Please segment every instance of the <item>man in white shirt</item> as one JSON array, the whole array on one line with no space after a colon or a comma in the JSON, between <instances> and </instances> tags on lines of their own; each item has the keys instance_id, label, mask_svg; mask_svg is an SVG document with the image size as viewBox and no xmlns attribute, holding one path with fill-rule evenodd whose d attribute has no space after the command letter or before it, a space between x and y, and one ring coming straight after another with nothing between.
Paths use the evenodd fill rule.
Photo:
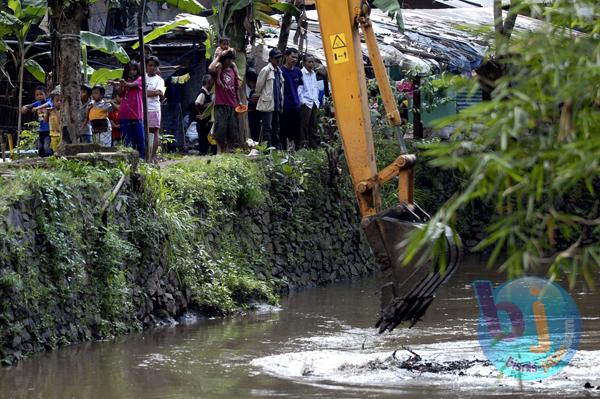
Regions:
<instances>
[{"instance_id":1,"label":"man in white shirt","mask_svg":"<svg viewBox=\"0 0 600 399\"><path fill-rule=\"evenodd\" d=\"M148 143L152 161L156 161L156 156L159 143L159 132L161 124L161 98L165 93L165 84L163 79L158 75L159 61L155 56L149 56L146 61L146 69L147 73L146 80L146 89L148 112L149 143Z\"/></svg>"},{"instance_id":2,"label":"man in white shirt","mask_svg":"<svg viewBox=\"0 0 600 399\"><path fill-rule=\"evenodd\" d=\"M314 57L310 54L305 54L303 59L302 80L303 84L299 87L298 91L301 104L301 123L300 146L304 147L309 146L314 149L320 144L317 134L317 123L318 111L320 106L319 95L319 89L316 74L314 70Z\"/></svg>"}]
</instances>

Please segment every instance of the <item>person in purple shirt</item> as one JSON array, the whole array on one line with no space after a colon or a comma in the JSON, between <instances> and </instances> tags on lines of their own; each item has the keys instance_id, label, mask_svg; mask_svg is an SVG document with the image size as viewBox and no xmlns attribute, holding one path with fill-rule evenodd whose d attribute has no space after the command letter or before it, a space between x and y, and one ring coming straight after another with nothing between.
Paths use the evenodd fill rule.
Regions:
<instances>
[{"instance_id":1,"label":"person in purple shirt","mask_svg":"<svg viewBox=\"0 0 600 399\"><path fill-rule=\"evenodd\" d=\"M302 72L297 66L299 55L298 49L293 48L287 48L284 53L285 61L281 69L284 79L284 93L283 112L281 116L280 131L280 138L282 149L286 150L288 147L288 142L293 141L295 146L299 145L301 118L301 105L298 93L298 87L302 85Z\"/></svg>"}]
</instances>

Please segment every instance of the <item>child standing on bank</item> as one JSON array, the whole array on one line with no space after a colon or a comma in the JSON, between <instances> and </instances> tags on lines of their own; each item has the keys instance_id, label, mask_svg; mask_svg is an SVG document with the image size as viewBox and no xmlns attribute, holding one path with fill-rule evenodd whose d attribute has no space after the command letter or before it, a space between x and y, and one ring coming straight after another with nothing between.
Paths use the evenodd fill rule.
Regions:
<instances>
[{"instance_id":1,"label":"child standing on bank","mask_svg":"<svg viewBox=\"0 0 600 399\"><path fill-rule=\"evenodd\" d=\"M95 142L104 147L111 147L112 143L112 137L110 123L108 115L113 106L112 104L104 99L105 91L104 87L97 85L92 88L92 102L89 107L88 116L88 120L91 126L93 136Z\"/></svg>"},{"instance_id":2,"label":"child standing on bank","mask_svg":"<svg viewBox=\"0 0 600 399\"><path fill-rule=\"evenodd\" d=\"M214 79L208 74L203 77L201 90L194 103L195 108L195 112L193 113L194 119L197 123L198 140L199 154L213 154L213 149L208 139L208 135L209 135L213 124L210 116L204 115L211 104L212 104L213 100L211 93L214 86Z\"/></svg>"},{"instance_id":3,"label":"child standing on bank","mask_svg":"<svg viewBox=\"0 0 600 399\"><path fill-rule=\"evenodd\" d=\"M82 120L87 120L88 114L89 109L92 103L91 94L92 96L92 88L88 84L84 84L80 86L81 106L81 114ZM93 137L91 127L89 123L84 123L81 128L80 135L80 139L81 143L89 144L93 142Z\"/></svg>"},{"instance_id":4,"label":"child standing on bank","mask_svg":"<svg viewBox=\"0 0 600 399\"><path fill-rule=\"evenodd\" d=\"M143 159L145 156L145 138L143 122L142 93L142 81L140 64L132 61L124 67L123 77L119 82L119 93L121 97L121 103L119 109L119 125L126 146L131 146L139 152L139 156Z\"/></svg>"},{"instance_id":5,"label":"child standing on bank","mask_svg":"<svg viewBox=\"0 0 600 399\"><path fill-rule=\"evenodd\" d=\"M56 153L60 144L62 135L61 118L61 111L60 113L62 97L61 96L60 91L53 91L50 97L53 107L48 109L48 111L46 114L46 121L48 122L49 126L50 146L53 153Z\"/></svg>"},{"instance_id":6,"label":"child standing on bank","mask_svg":"<svg viewBox=\"0 0 600 399\"><path fill-rule=\"evenodd\" d=\"M40 157L45 157L51 155L50 142L50 131L48 123L45 116L47 108L51 108L52 104L51 100L47 99L46 88L42 86L38 86L35 90L35 97L36 101L31 104L24 105L21 110L22 113L33 112L36 114L39 122L38 145L38 153Z\"/></svg>"},{"instance_id":7,"label":"child standing on bank","mask_svg":"<svg viewBox=\"0 0 600 399\"><path fill-rule=\"evenodd\" d=\"M117 92L114 98L111 102L113 106L111 110L108 115L109 120L111 124L112 142L112 147L119 145L121 142L122 137L120 129L119 120L119 113L120 101L121 101L120 97Z\"/></svg>"},{"instance_id":8,"label":"child standing on bank","mask_svg":"<svg viewBox=\"0 0 600 399\"><path fill-rule=\"evenodd\" d=\"M146 66L146 91L148 111L149 145L150 159L154 162L156 162L156 157L159 144L159 133L161 125L161 98L165 93L165 84L163 79L158 74L159 62L158 58L154 56L147 57Z\"/></svg>"}]
</instances>

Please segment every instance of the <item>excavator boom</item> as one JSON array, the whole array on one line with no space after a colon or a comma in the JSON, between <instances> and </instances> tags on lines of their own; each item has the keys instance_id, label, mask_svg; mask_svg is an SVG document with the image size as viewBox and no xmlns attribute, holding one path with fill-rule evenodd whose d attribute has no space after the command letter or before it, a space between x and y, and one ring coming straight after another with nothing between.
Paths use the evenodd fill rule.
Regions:
<instances>
[{"instance_id":1,"label":"excavator boom","mask_svg":"<svg viewBox=\"0 0 600 399\"><path fill-rule=\"evenodd\" d=\"M376 39L370 19L370 6L366 0L318 0L316 4L335 108L336 121L342 138L345 155L363 219L362 226L382 273L384 283L381 289L381 303L380 316L377 324L380 332L391 330L406 320L412 326L422 317L434 298L436 290L452 275L461 258L460 238L446 226L437 226L444 231L443 238L445 267L440 268L438 259L431 259L431 246L426 246L413 262L405 262L406 240L412 231L423 227L430 218L414 201L414 167L416 163L416 155L408 154L400 127L401 120L382 58L378 49ZM370 59L385 107L388 121L395 130L400 142L400 155L392 164L378 172L377 168L362 51L361 30L368 49ZM398 177L398 205L390 209L381 211L380 185Z\"/></svg>"}]
</instances>

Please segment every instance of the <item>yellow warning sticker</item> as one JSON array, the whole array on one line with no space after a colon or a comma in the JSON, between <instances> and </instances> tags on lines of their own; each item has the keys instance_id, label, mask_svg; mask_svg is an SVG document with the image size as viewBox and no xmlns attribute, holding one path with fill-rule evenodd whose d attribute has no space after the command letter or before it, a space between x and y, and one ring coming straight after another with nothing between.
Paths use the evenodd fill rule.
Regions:
<instances>
[{"instance_id":1,"label":"yellow warning sticker","mask_svg":"<svg viewBox=\"0 0 600 399\"><path fill-rule=\"evenodd\" d=\"M349 55L345 34L343 33L338 33L330 36L330 40L333 57L334 64L339 64L348 62L350 60Z\"/></svg>"}]
</instances>

